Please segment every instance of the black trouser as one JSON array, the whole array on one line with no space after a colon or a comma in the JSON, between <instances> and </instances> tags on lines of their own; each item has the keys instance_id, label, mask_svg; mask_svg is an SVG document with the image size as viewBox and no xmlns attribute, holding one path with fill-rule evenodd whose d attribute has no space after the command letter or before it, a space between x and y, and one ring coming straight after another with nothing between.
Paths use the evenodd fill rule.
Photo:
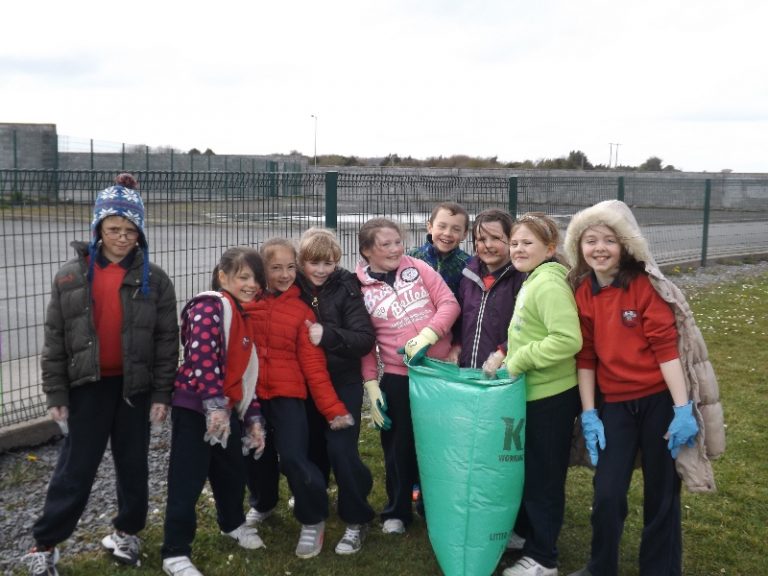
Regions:
<instances>
[{"instance_id":1,"label":"black trouser","mask_svg":"<svg viewBox=\"0 0 768 576\"><path fill-rule=\"evenodd\" d=\"M37 545L52 546L66 540L74 531L87 503L101 461L109 440L115 467L118 511L112 522L116 529L129 534L136 534L145 527L148 505L148 462L150 393L137 394L130 398L131 405L123 399L123 379L121 375L71 388L69 398L69 434L65 439L48 488L42 515L33 526L33 534Z\"/></svg>"},{"instance_id":2,"label":"black trouser","mask_svg":"<svg viewBox=\"0 0 768 576\"><path fill-rule=\"evenodd\" d=\"M393 423L389 431L381 430L381 443L385 460L385 472L388 501L380 516L384 520L396 518L408 524L413 520L412 503L413 486L418 480L418 470L410 405L408 376L384 373L379 386L386 397L388 415Z\"/></svg>"},{"instance_id":3,"label":"black trouser","mask_svg":"<svg viewBox=\"0 0 768 576\"><path fill-rule=\"evenodd\" d=\"M373 485L371 472L361 459L358 446L363 392L361 382L338 386L335 391L356 421L354 426L342 430L332 431L324 417L319 413L311 399L306 400L310 432L310 447L314 446L314 451L310 450L310 458L323 470L322 464L332 466L338 489L338 515L346 524L363 524L371 521L376 514L367 500Z\"/></svg>"},{"instance_id":4,"label":"black trouser","mask_svg":"<svg viewBox=\"0 0 768 576\"><path fill-rule=\"evenodd\" d=\"M328 515L328 503L327 486L320 471L308 457L308 426L304 399L279 397L261 401L262 411L273 430L274 446L279 457L280 470L286 477L295 499L294 516L301 524L310 525L324 521Z\"/></svg>"},{"instance_id":5,"label":"black trouser","mask_svg":"<svg viewBox=\"0 0 768 576\"><path fill-rule=\"evenodd\" d=\"M163 544L161 550L162 558L191 555L191 547L196 531L196 505L207 478L210 483L216 507L218 524L222 532L231 532L244 523L243 501L246 471L241 445L241 425L234 411L230 421L231 433L225 449L220 445L212 446L203 439L206 431L205 415L186 408L175 407L172 411L172 433L171 450L168 473L168 487Z\"/></svg>"},{"instance_id":6,"label":"black trouser","mask_svg":"<svg viewBox=\"0 0 768 576\"><path fill-rule=\"evenodd\" d=\"M600 452L594 480L594 500L592 518L593 534L589 570L595 576L612 576L618 574L619 546L628 509L627 496L638 450L640 451L644 482L643 527L639 555L640 575L645 576L680 576L682 569L682 546L680 500L681 483L664 437L673 418L672 399L667 390L641 399L615 403L606 403L599 409L605 430L606 448Z\"/></svg>"},{"instance_id":7,"label":"black trouser","mask_svg":"<svg viewBox=\"0 0 768 576\"><path fill-rule=\"evenodd\" d=\"M563 521L565 506L565 488L574 422L580 411L580 401L577 386L556 395L526 403L525 448L525 473L523 495L515 531L525 539L523 553L549 569L556 567L558 555L557 542Z\"/></svg>"},{"instance_id":8,"label":"black trouser","mask_svg":"<svg viewBox=\"0 0 768 576\"><path fill-rule=\"evenodd\" d=\"M250 506L260 512L267 512L275 508L279 500L279 488L280 472L277 452L275 448L274 430L267 420L265 449L259 460L254 460L251 453L245 456L247 464L247 485L249 493L249 502Z\"/></svg>"}]
</instances>

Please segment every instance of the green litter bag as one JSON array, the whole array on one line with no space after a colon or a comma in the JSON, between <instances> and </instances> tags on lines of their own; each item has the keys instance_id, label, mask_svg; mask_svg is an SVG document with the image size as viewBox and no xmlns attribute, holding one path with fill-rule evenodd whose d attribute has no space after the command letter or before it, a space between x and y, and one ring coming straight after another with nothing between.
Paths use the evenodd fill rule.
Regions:
<instances>
[{"instance_id":1,"label":"green litter bag","mask_svg":"<svg viewBox=\"0 0 768 576\"><path fill-rule=\"evenodd\" d=\"M426 514L428 534L439 565L446 576L488 576L493 573L504 550L521 502L524 476L524 440L526 397L524 375L509 380L505 371L498 371L501 378L490 380L478 369L460 368L453 364L426 358L409 367L411 409L422 493Z\"/></svg>"}]
</instances>

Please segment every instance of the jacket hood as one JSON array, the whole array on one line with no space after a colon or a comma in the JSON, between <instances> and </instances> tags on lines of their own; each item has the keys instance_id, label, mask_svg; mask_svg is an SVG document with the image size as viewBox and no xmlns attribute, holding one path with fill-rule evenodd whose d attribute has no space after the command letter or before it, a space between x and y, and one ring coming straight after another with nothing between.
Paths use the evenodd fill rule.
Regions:
<instances>
[{"instance_id":1,"label":"jacket hood","mask_svg":"<svg viewBox=\"0 0 768 576\"><path fill-rule=\"evenodd\" d=\"M564 280L567 276L568 270L564 265L554 261L549 261L541 264L528 274L527 281L543 274L552 275Z\"/></svg>"},{"instance_id":2,"label":"jacket hood","mask_svg":"<svg viewBox=\"0 0 768 576\"><path fill-rule=\"evenodd\" d=\"M573 216L568 226L564 242L564 253L571 267L577 267L581 236L587 228L597 225L604 225L610 227L617 235L621 243L636 260L644 262L648 265L656 267L655 261L649 250L648 245L631 210L624 202L617 200L608 200L596 204L579 212Z\"/></svg>"}]
</instances>

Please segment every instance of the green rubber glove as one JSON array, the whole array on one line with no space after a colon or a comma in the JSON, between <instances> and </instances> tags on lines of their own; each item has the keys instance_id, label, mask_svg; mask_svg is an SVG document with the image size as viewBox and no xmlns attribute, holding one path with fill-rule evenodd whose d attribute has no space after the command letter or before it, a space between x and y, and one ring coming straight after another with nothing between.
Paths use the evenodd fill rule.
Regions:
<instances>
[{"instance_id":1,"label":"green rubber glove","mask_svg":"<svg viewBox=\"0 0 768 576\"><path fill-rule=\"evenodd\" d=\"M363 383L368 395L370 402L370 410L372 419L376 428L380 430L389 430L391 427L391 421L386 413L387 407L385 395L380 389L378 380L372 379Z\"/></svg>"},{"instance_id":2,"label":"green rubber glove","mask_svg":"<svg viewBox=\"0 0 768 576\"><path fill-rule=\"evenodd\" d=\"M439 338L435 331L430 328L425 327L414 337L408 340L403 348L398 350L399 353L404 353L410 363L417 363L424 357L431 346L438 342Z\"/></svg>"}]
</instances>

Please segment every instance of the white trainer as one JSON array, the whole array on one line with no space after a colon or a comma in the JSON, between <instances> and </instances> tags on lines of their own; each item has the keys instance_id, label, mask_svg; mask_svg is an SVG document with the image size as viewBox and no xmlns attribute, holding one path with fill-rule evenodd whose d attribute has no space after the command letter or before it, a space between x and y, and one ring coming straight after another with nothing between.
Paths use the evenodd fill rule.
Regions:
<instances>
[{"instance_id":1,"label":"white trainer","mask_svg":"<svg viewBox=\"0 0 768 576\"><path fill-rule=\"evenodd\" d=\"M385 534L401 534L405 533L405 526L402 520L395 518L391 518L384 521L382 531Z\"/></svg>"},{"instance_id":2,"label":"white trainer","mask_svg":"<svg viewBox=\"0 0 768 576\"><path fill-rule=\"evenodd\" d=\"M265 546L265 545L258 533L257 529L244 523L233 531L227 533L221 532L224 534L236 540L240 546L246 549L257 549Z\"/></svg>"},{"instance_id":3,"label":"white trainer","mask_svg":"<svg viewBox=\"0 0 768 576\"><path fill-rule=\"evenodd\" d=\"M264 512L259 511L254 508L250 508L246 516L246 524L249 526L253 526L258 524L262 522L271 516L275 511L275 507L269 510Z\"/></svg>"},{"instance_id":4,"label":"white trainer","mask_svg":"<svg viewBox=\"0 0 768 576\"><path fill-rule=\"evenodd\" d=\"M506 545L506 549L511 550L522 550L526 540L515 532L511 530L509 538Z\"/></svg>"},{"instance_id":5,"label":"white trainer","mask_svg":"<svg viewBox=\"0 0 768 576\"><path fill-rule=\"evenodd\" d=\"M513 566L509 567L503 571L503 576L558 576L558 572L557 568L548 568L538 563L530 557L525 556L517 561Z\"/></svg>"},{"instance_id":6,"label":"white trainer","mask_svg":"<svg viewBox=\"0 0 768 576\"><path fill-rule=\"evenodd\" d=\"M203 576L201 572L194 566L188 556L177 556L163 559L162 568L166 575L173 576Z\"/></svg>"},{"instance_id":7,"label":"white trainer","mask_svg":"<svg viewBox=\"0 0 768 576\"><path fill-rule=\"evenodd\" d=\"M299 558L306 559L316 556L321 552L323 546L325 522L321 522L313 525L302 525L300 536L295 552Z\"/></svg>"}]
</instances>

